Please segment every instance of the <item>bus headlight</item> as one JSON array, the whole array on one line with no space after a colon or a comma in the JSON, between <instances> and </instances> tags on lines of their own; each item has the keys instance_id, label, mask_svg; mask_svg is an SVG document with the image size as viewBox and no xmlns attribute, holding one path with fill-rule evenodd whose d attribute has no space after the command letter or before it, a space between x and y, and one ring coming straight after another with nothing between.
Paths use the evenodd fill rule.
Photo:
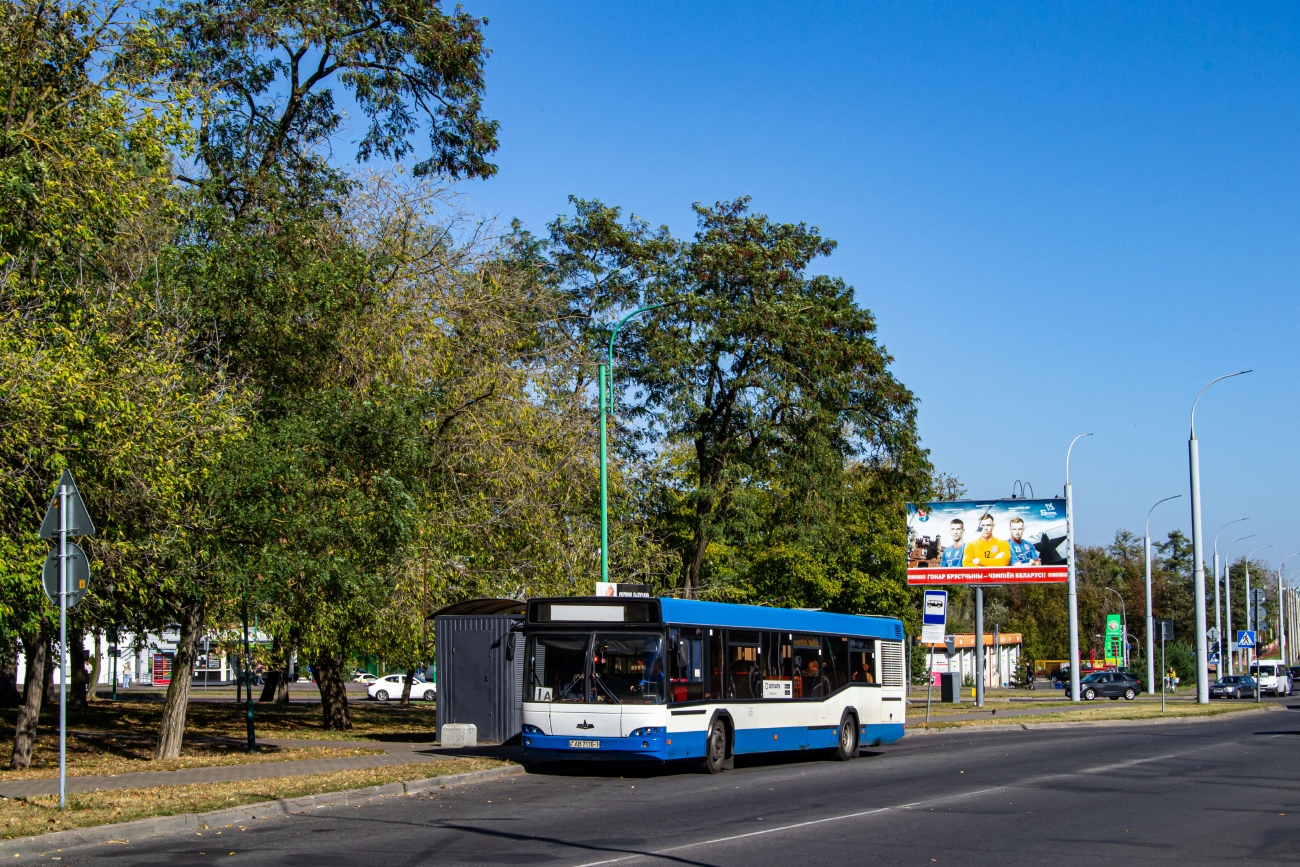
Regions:
<instances>
[{"instance_id":1,"label":"bus headlight","mask_svg":"<svg viewBox=\"0 0 1300 867\"><path fill-rule=\"evenodd\" d=\"M636 729L631 733L630 737L646 737L655 734L666 732L666 726L652 726L650 727L644 727Z\"/></svg>"},{"instance_id":2,"label":"bus headlight","mask_svg":"<svg viewBox=\"0 0 1300 867\"><path fill-rule=\"evenodd\" d=\"M531 724L524 724L521 731L525 734L543 734L543 731L538 726Z\"/></svg>"}]
</instances>

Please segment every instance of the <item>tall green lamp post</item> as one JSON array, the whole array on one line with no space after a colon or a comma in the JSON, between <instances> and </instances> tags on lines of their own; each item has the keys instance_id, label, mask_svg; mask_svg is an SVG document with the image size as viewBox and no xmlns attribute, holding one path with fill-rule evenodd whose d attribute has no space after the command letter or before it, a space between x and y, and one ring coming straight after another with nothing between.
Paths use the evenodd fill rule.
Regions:
<instances>
[{"instance_id":1,"label":"tall green lamp post","mask_svg":"<svg viewBox=\"0 0 1300 867\"><path fill-rule=\"evenodd\" d=\"M600 518L600 580L608 583L608 553L609 549L608 528L608 483L607 460L607 415L613 408L612 374L614 355L614 343L622 326L632 318L642 313L663 307L663 302L640 308L625 316L614 328L608 343L607 363L598 366L598 397L600 406L599 454Z\"/></svg>"}]
</instances>

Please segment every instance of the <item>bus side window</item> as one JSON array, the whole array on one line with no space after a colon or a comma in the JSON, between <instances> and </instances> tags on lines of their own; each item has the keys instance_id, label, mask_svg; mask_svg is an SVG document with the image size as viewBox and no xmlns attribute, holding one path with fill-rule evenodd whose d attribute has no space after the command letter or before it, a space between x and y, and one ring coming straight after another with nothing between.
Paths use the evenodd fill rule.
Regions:
<instances>
[{"instance_id":1,"label":"bus side window","mask_svg":"<svg viewBox=\"0 0 1300 867\"><path fill-rule=\"evenodd\" d=\"M824 673L829 682L829 691L835 691L847 685L849 668L848 654L848 638L839 636L824 636L822 640L822 654Z\"/></svg>"},{"instance_id":2,"label":"bus side window","mask_svg":"<svg viewBox=\"0 0 1300 867\"><path fill-rule=\"evenodd\" d=\"M830 684L823 671L821 640L820 636L794 634L792 641L796 698L820 698L830 693Z\"/></svg>"},{"instance_id":3,"label":"bus side window","mask_svg":"<svg viewBox=\"0 0 1300 867\"><path fill-rule=\"evenodd\" d=\"M857 683L876 683L875 670L875 639L849 639L849 660L850 682Z\"/></svg>"},{"instance_id":4,"label":"bus side window","mask_svg":"<svg viewBox=\"0 0 1300 867\"><path fill-rule=\"evenodd\" d=\"M726 697L747 700L762 698L762 688L760 667L761 647L760 632L748 630L727 630L727 659L725 671L725 681Z\"/></svg>"},{"instance_id":5,"label":"bus side window","mask_svg":"<svg viewBox=\"0 0 1300 867\"><path fill-rule=\"evenodd\" d=\"M708 629L708 650L707 663L709 671L709 677L705 698L718 699L723 698L723 668L725 660L724 630L720 628Z\"/></svg>"},{"instance_id":6,"label":"bus side window","mask_svg":"<svg viewBox=\"0 0 1300 867\"><path fill-rule=\"evenodd\" d=\"M672 628L670 632L669 664L670 680L670 701L675 702L697 701L703 699L703 679L704 669L702 631L698 628Z\"/></svg>"}]
</instances>

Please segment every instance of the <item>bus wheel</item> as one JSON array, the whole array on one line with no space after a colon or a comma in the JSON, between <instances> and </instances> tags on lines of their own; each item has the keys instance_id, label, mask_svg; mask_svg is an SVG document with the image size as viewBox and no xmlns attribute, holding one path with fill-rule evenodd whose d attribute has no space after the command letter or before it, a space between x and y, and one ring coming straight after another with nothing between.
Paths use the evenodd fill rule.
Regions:
<instances>
[{"instance_id":1,"label":"bus wheel","mask_svg":"<svg viewBox=\"0 0 1300 867\"><path fill-rule=\"evenodd\" d=\"M703 764L705 770L712 774L720 773L724 768L726 761L727 743L726 728L722 720L714 720L710 727L706 742L706 754Z\"/></svg>"},{"instance_id":2,"label":"bus wheel","mask_svg":"<svg viewBox=\"0 0 1300 867\"><path fill-rule=\"evenodd\" d=\"M837 760L846 761L856 757L858 750L858 729L856 721L852 716L846 714L840 725L839 734L835 756Z\"/></svg>"}]
</instances>

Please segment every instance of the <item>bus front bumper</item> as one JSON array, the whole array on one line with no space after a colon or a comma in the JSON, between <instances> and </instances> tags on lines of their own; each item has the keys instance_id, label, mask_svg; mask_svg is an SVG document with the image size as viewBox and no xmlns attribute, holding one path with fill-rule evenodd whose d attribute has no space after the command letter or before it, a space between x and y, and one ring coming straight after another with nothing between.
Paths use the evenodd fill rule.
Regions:
<instances>
[{"instance_id":1,"label":"bus front bumper","mask_svg":"<svg viewBox=\"0 0 1300 867\"><path fill-rule=\"evenodd\" d=\"M524 758L542 761L560 760L639 761L668 761L668 735L662 731L643 736L629 737L603 737L579 738L530 733L522 734Z\"/></svg>"}]
</instances>

